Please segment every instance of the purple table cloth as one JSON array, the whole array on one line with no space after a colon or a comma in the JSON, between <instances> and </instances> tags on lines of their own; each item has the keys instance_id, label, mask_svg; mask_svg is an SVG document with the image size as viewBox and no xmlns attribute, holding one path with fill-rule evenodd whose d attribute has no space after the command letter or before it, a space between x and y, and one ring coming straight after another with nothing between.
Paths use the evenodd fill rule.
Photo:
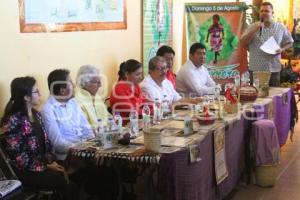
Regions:
<instances>
[{"instance_id":1,"label":"purple table cloth","mask_svg":"<svg viewBox=\"0 0 300 200\"><path fill-rule=\"evenodd\" d=\"M236 186L245 167L245 138L246 132L244 129L244 123L245 121L242 117L242 119L229 126L226 131L225 136L226 159L228 171L228 176L221 184L217 185L215 179L214 163L213 134L208 134L206 138L197 146L200 148L201 161L196 163L190 164L189 161L189 151L185 150L170 154L163 155L160 162L160 168L158 190L162 195L164 200L209 200L222 199L228 195Z\"/></svg>"},{"instance_id":2,"label":"purple table cloth","mask_svg":"<svg viewBox=\"0 0 300 200\"><path fill-rule=\"evenodd\" d=\"M253 146L255 153L255 166L271 165L278 164L279 162L279 153L280 149L278 139L276 128L274 123L272 120L262 119L264 120L259 120L253 123L253 127L252 131L254 136L254 148Z\"/></svg>"},{"instance_id":3,"label":"purple table cloth","mask_svg":"<svg viewBox=\"0 0 300 200\"><path fill-rule=\"evenodd\" d=\"M275 96L273 99L273 108L275 113L274 120L275 125L277 129L277 131L279 142L280 147L284 145L286 143L291 126L291 109L293 94L292 90L290 89L287 93L287 101L288 102L284 103L284 95L282 96Z\"/></svg>"},{"instance_id":4,"label":"purple table cloth","mask_svg":"<svg viewBox=\"0 0 300 200\"><path fill-rule=\"evenodd\" d=\"M286 142L290 130L292 113L291 114L292 108L291 110L292 103L293 93L291 89L289 91L281 96L274 96L272 99L273 104L274 120L273 118L276 127L279 141L280 147L284 145ZM260 119L269 119L269 116L268 105L263 105L263 108L257 113L257 117ZM260 106L255 106L256 109L262 107ZM285 103L285 94L287 98Z\"/></svg>"}]
</instances>

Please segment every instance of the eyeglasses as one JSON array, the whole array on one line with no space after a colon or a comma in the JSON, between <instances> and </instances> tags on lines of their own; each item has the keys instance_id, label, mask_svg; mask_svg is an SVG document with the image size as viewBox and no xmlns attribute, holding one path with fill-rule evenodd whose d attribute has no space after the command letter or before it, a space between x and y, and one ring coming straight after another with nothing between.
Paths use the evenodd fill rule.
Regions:
<instances>
[{"instance_id":1,"label":"eyeglasses","mask_svg":"<svg viewBox=\"0 0 300 200\"><path fill-rule=\"evenodd\" d=\"M38 90L34 91L32 91L32 94L40 94L40 91Z\"/></svg>"},{"instance_id":2,"label":"eyeglasses","mask_svg":"<svg viewBox=\"0 0 300 200\"><path fill-rule=\"evenodd\" d=\"M96 84L100 85L101 83L101 81L99 80L91 80L90 83L92 84Z\"/></svg>"},{"instance_id":3,"label":"eyeglasses","mask_svg":"<svg viewBox=\"0 0 300 200\"><path fill-rule=\"evenodd\" d=\"M165 71L167 70L167 67L162 67L160 68L156 68L157 71L162 71L160 72Z\"/></svg>"}]
</instances>

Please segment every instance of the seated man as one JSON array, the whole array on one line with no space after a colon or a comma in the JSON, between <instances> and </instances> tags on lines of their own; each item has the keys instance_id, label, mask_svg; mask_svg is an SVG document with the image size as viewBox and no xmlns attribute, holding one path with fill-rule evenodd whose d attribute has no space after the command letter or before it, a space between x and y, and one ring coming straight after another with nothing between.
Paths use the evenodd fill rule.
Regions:
<instances>
[{"instance_id":1,"label":"seated man","mask_svg":"<svg viewBox=\"0 0 300 200\"><path fill-rule=\"evenodd\" d=\"M167 67L166 77L173 85L175 89L176 87L176 76L173 72L173 62L175 54L175 52L171 47L164 45L157 50L156 56L160 56L166 59Z\"/></svg>"},{"instance_id":2,"label":"seated man","mask_svg":"<svg viewBox=\"0 0 300 200\"><path fill-rule=\"evenodd\" d=\"M92 129L87 120L80 107L74 98L73 85L68 70L62 69L58 69L51 72L48 77L48 85L50 92L50 96L43 107L42 112L45 123L45 127L49 135L49 138L54 148L54 152L56 155L58 160L65 160L69 148L88 139L93 138L94 136Z\"/></svg>"},{"instance_id":3,"label":"seated man","mask_svg":"<svg viewBox=\"0 0 300 200\"><path fill-rule=\"evenodd\" d=\"M161 101L166 100L171 103L179 102L184 103L197 103L196 100L192 100L187 98L183 98L177 93L172 84L166 77L166 73L168 69L167 66L166 61L163 57L157 56L156 56L150 59L148 68L149 74L144 79L141 84L141 87L142 91L146 98L150 100L150 101L154 101L157 97L159 101ZM166 99L163 99L165 95Z\"/></svg>"},{"instance_id":4,"label":"seated man","mask_svg":"<svg viewBox=\"0 0 300 200\"><path fill-rule=\"evenodd\" d=\"M186 95L195 95L199 96L207 94L214 94L215 90L216 84L210 76L208 71L205 66L205 57L206 49L204 45L200 43L195 43L190 47L189 54L189 59L180 69L177 75L177 88L176 86L177 91Z\"/></svg>"}]
</instances>

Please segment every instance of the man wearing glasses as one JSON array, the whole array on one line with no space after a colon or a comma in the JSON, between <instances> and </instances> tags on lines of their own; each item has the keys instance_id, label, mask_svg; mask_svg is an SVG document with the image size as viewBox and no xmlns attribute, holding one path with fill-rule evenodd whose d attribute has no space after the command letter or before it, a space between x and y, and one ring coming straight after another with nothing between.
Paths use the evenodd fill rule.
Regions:
<instances>
[{"instance_id":1,"label":"man wearing glasses","mask_svg":"<svg viewBox=\"0 0 300 200\"><path fill-rule=\"evenodd\" d=\"M166 61L163 57L159 56L154 56L156 57L151 58L149 62L148 69L149 67L149 75L145 77L142 83L141 84L141 88L144 95L148 100L153 101L157 98L160 102L165 101L167 101L172 104L176 102L185 103L198 103L199 100L196 99L182 98L176 90L175 90L171 81L166 78L166 74L168 69Z\"/></svg>"}]
</instances>

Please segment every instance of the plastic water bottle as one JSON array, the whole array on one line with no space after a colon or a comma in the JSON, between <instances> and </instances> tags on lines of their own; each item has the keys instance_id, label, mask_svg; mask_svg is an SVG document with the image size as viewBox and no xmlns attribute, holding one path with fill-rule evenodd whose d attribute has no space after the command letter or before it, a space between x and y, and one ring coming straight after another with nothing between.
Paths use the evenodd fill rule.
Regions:
<instances>
[{"instance_id":1,"label":"plastic water bottle","mask_svg":"<svg viewBox=\"0 0 300 200\"><path fill-rule=\"evenodd\" d=\"M184 117L184 135L188 135L193 133L193 122L191 117L187 115L187 116Z\"/></svg>"},{"instance_id":2,"label":"plastic water bottle","mask_svg":"<svg viewBox=\"0 0 300 200\"><path fill-rule=\"evenodd\" d=\"M121 116L119 112L116 112L114 116L114 121L117 127L118 132L121 133L122 131L122 127L123 121Z\"/></svg>"},{"instance_id":3,"label":"plastic water bottle","mask_svg":"<svg viewBox=\"0 0 300 200\"><path fill-rule=\"evenodd\" d=\"M143 124L143 130L145 130L149 128L150 128L151 123L150 116L150 109L148 105L144 105L142 110Z\"/></svg>"},{"instance_id":4,"label":"plastic water bottle","mask_svg":"<svg viewBox=\"0 0 300 200\"><path fill-rule=\"evenodd\" d=\"M162 113L162 119L167 119L168 117L169 112L170 114L170 106L169 102L167 98L167 95L163 95L163 100L161 105Z\"/></svg>"},{"instance_id":5,"label":"plastic water bottle","mask_svg":"<svg viewBox=\"0 0 300 200\"><path fill-rule=\"evenodd\" d=\"M248 71L247 71L243 74L242 75L242 85L249 85L250 79L250 75Z\"/></svg>"},{"instance_id":6,"label":"plastic water bottle","mask_svg":"<svg viewBox=\"0 0 300 200\"><path fill-rule=\"evenodd\" d=\"M103 145L104 141L103 142L104 138L104 130L105 132L103 124L102 119L97 119L97 127L95 136L96 142L97 140L100 144L98 145Z\"/></svg>"},{"instance_id":7,"label":"plastic water bottle","mask_svg":"<svg viewBox=\"0 0 300 200\"><path fill-rule=\"evenodd\" d=\"M117 127L115 123L113 118L111 117L108 118L107 127L108 131L112 131L117 130Z\"/></svg>"},{"instance_id":8,"label":"plastic water bottle","mask_svg":"<svg viewBox=\"0 0 300 200\"><path fill-rule=\"evenodd\" d=\"M240 85L240 80L241 82L240 78L241 80L240 74L237 74L234 79L235 88L236 86L238 88Z\"/></svg>"},{"instance_id":9,"label":"plastic water bottle","mask_svg":"<svg viewBox=\"0 0 300 200\"><path fill-rule=\"evenodd\" d=\"M97 119L97 129L96 133L97 131L96 137L98 137L102 135L103 135L104 131L104 128L103 124L102 119Z\"/></svg>"},{"instance_id":10,"label":"plastic water bottle","mask_svg":"<svg viewBox=\"0 0 300 200\"><path fill-rule=\"evenodd\" d=\"M137 109L132 109L129 116L130 118L130 134L132 137L136 137L137 136L139 132L138 121L138 114L136 110Z\"/></svg>"},{"instance_id":11,"label":"plastic water bottle","mask_svg":"<svg viewBox=\"0 0 300 200\"><path fill-rule=\"evenodd\" d=\"M154 110L153 115L153 124L159 124L161 120L161 104L158 98L156 98L154 102L154 105L153 112Z\"/></svg>"}]
</instances>

